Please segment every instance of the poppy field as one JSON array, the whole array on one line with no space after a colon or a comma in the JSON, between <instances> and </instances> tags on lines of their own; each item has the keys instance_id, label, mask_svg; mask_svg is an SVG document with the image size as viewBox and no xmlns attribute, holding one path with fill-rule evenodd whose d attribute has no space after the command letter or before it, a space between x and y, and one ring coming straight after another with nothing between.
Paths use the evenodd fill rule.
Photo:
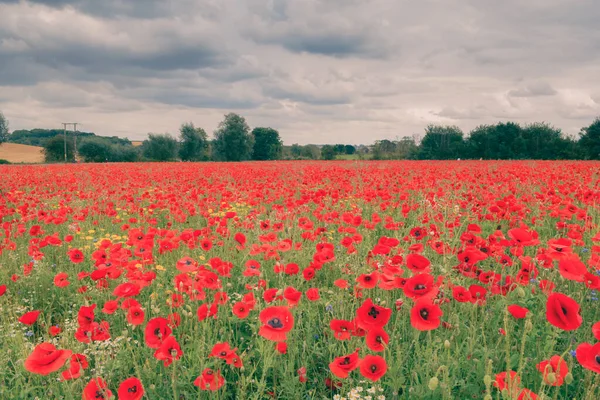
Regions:
<instances>
[{"instance_id":1,"label":"poppy field","mask_svg":"<svg viewBox=\"0 0 600 400\"><path fill-rule=\"evenodd\" d=\"M197 163L0 166L0 399L512 399L600 399L600 199L599 162L482 161L340 162Z\"/></svg>"}]
</instances>

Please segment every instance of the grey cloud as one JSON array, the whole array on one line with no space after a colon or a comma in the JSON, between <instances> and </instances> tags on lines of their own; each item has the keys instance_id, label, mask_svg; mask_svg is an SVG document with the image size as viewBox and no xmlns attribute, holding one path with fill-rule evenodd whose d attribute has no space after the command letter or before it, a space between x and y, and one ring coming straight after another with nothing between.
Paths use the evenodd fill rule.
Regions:
<instances>
[{"instance_id":1,"label":"grey cloud","mask_svg":"<svg viewBox=\"0 0 600 400\"><path fill-rule=\"evenodd\" d=\"M449 106L439 111L434 114L441 117L457 120L470 119L479 119L486 116L490 114L486 107L482 106L478 106L474 108L465 110L459 110L453 107Z\"/></svg>"},{"instance_id":2,"label":"grey cloud","mask_svg":"<svg viewBox=\"0 0 600 400\"><path fill-rule=\"evenodd\" d=\"M529 97L548 96L552 96L558 93L549 83L543 82L539 82L537 83L533 83L527 86L522 88L509 91L508 95L515 97Z\"/></svg>"},{"instance_id":3,"label":"grey cloud","mask_svg":"<svg viewBox=\"0 0 600 400\"><path fill-rule=\"evenodd\" d=\"M365 142L420 132L427 123L457 123L465 132L477 125L511 119L523 122L548 121L568 131L600 114L600 83L596 77L600 58L600 8L595 0L504 0L428 0L418 1L364 0L174 0L0 0L0 107L16 129L54 123L74 114L92 131L111 134L116 126L137 138L149 131L176 130L181 120L193 120L211 132L227 110L239 110L251 123L281 127L284 141L311 142Z\"/></svg>"}]
</instances>

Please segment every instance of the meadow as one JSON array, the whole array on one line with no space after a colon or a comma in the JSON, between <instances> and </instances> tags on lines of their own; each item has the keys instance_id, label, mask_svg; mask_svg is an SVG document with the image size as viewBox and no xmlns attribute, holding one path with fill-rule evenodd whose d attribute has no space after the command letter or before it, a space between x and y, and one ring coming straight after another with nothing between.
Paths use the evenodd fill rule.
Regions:
<instances>
[{"instance_id":1,"label":"meadow","mask_svg":"<svg viewBox=\"0 0 600 400\"><path fill-rule=\"evenodd\" d=\"M249 163L156 163L0 166L0 399L487 399L600 399L600 312L597 292L600 288L599 162L479 161L399 162L313 161Z\"/></svg>"}]
</instances>

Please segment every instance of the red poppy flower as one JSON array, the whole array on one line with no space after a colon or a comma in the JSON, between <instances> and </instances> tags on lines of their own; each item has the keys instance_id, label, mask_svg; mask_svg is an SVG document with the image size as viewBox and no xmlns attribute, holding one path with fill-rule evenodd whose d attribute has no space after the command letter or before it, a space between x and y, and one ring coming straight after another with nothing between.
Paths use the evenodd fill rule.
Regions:
<instances>
[{"instance_id":1,"label":"red poppy flower","mask_svg":"<svg viewBox=\"0 0 600 400\"><path fill-rule=\"evenodd\" d=\"M286 342L277 342L276 345L276 350L281 354L287 354L287 349L288 347Z\"/></svg>"},{"instance_id":2,"label":"red poppy flower","mask_svg":"<svg viewBox=\"0 0 600 400\"><path fill-rule=\"evenodd\" d=\"M51 326L49 329L49 333L51 336L55 336L59 335L62 331L62 329L58 326Z\"/></svg>"},{"instance_id":3,"label":"red poppy flower","mask_svg":"<svg viewBox=\"0 0 600 400\"><path fill-rule=\"evenodd\" d=\"M506 308L512 316L517 319L524 319L529 311L528 309L517 305L510 305Z\"/></svg>"},{"instance_id":4,"label":"red poppy flower","mask_svg":"<svg viewBox=\"0 0 600 400\"><path fill-rule=\"evenodd\" d=\"M538 398L537 394L528 389L524 388L525 389L522 389L517 397L517 400L537 400Z\"/></svg>"},{"instance_id":5,"label":"red poppy flower","mask_svg":"<svg viewBox=\"0 0 600 400\"><path fill-rule=\"evenodd\" d=\"M284 289L283 295L286 300L287 300L289 308L290 307L295 307L299 302L302 295L302 292L297 290L293 287L286 287L286 289Z\"/></svg>"},{"instance_id":6,"label":"red poppy flower","mask_svg":"<svg viewBox=\"0 0 600 400\"><path fill-rule=\"evenodd\" d=\"M418 274L408 279L405 283L403 289L406 296L410 298L415 299L428 295L434 296L436 292L434 284L434 278L430 274L425 273L421 274Z\"/></svg>"},{"instance_id":7,"label":"red poppy flower","mask_svg":"<svg viewBox=\"0 0 600 400\"><path fill-rule=\"evenodd\" d=\"M7 286L5 285L0 285L0 297L1 297L5 294L7 290Z\"/></svg>"},{"instance_id":8,"label":"red poppy flower","mask_svg":"<svg viewBox=\"0 0 600 400\"><path fill-rule=\"evenodd\" d=\"M576 352L576 357L579 363L585 368L600 374L600 343L596 343L594 346L588 343L582 343L577 347Z\"/></svg>"},{"instance_id":9,"label":"red poppy flower","mask_svg":"<svg viewBox=\"0 0 600 400\"><path fill-rule=\"evenodd\" d=\"M362 376L374 382L378 381L385 374L387 370L387 364L384 358L380 356L376 355L367 355L360 363L360 372Z\"/></svg>"},{"instance_id":10,"label":"red poppy flower","mask_svg":"<svg viewBox=\"0 0 600 400\"><path fill-rule=\"evenodd\" d=\"M237 349L237 348L232 349L227 341L222 343L218 343L214 345L209 357L215 357L223 359L226 359L233 355Z\"/></svg>"},{"instance_id":11,"label":"red poppy flower","mask_svg":"<svg viewBox=\"0 0 600 400\"><path fill-rule=\"evenodd\" d=\"M509 371L508 378L507 382L507 373L503 372L496 374L495 380L493 383L494 386L498 388L498 390L503 391L510 388L511 392L515 398L520 391L519 387L520 387L521 380L516 371Z\"/></svg>"},{"instance_id":12,"label":"red poppy flower","mask_svg":"<svg viewBox=\"0 0 600 400\"><path fill-rule=\"evenodd\" d=\"M263 325L259 328L259 335L269 340L278 342L287 340L287 333L294 327L294 319L292 314L286 306L273 306L263 309L259 315L259 318Z\"/></svg>"},{"instance_id":13,"label":"red poppy flower","mask_svg":"<svg viewBox=\"0 0 600 400\"><path fill-rule=\"evenodd\" d=\"M199 386L202 390L206 390L215 391L222 387L225 383L225 379L221 375L218 369L215 373L212 369L206 368L199 377L198 376L194 382L194 386Z\"/></svg>"},{"instance_id":14,"label":"red poppy flower","mask_svg":"<svg viewBox=\"0 0 600 400\"><path fill-rule=\"evenodd\" d=\"M180 359L183 354L179 345L177 341L174 336L168 336L162 343L153 356L159 360L163 360L163 363L165 367L169 366L174 360Z\"/></svg>"},{"instance_id":15,"label":"red poppy flower","mask_svg":"<svg viewBox=\"0 0 600 400\"><path fill-rule=\"evenodd\" d=\"M358 353L360 349L356 349L355 352L348 355L335 358L329 365L331 372L336 376L340 378L347 378L348 374L359 366L360 360Z\"/></svg>"},{"instance_id":16,"label":"red poppy flower","mask_svg":"<svg viewBox=\"0 0 600 400\"><path fill-rule=\"evenodd\" d=\"M78 249L72 249L67 252L67 253L71 261L72 262L76 264L82 263L85 259L83 253Z\"/></svg>"},{"instance_id":17,"label":"red poppy flower","mask_svg":"<svg viewBox=\"0 0 600 400\"><path fill-rule=\"evenodd\" d=\"M414 272L418 272L425 273L429 272L431 263L427 258L419 254L413 253L407 256L406 260L406 264L409 269Z\"/></svg>"},{"instance_id":18,"label":"red poppy flower","mask_svg":"<svg viewBox=\"0 0 600 400\"><path fill-rule=\"evenodd\" d=\"M362 274L355 280L358 284L358 286L364 289L370 289L376 287L377 284L379 280L379 274L376 270L370 274Z\"/></svg>"},{"instance_id":19,"label":"red poppy flower","mask_svg":"<svg viewBox=\"0 0 600 400\"><path fill-rule=\"evenodd\" d=\"M176 266L177 270L178 270L185 273L192 272L196 271L198 268L198 264L195 260L190 257L184 257L177 261Z\"/></svg>"},{"instance_id":20,"label":"red poppy flower","mask_svg":"<svg viewBox=\"0 0 600 400\"><path fill-rule=\"evenodd\" d=\"M317 288L311 288L306 291L306 295L307 299L311 301L315 301L320 299L319 289Z\"/></svg>"},{"instance_id":21,"label":"red poppy flower","mask_svg":"<svg viewBox=\"0 0 600 400\"><path fill-rule=\"evenodd\" d=\"M389 342L389 336L383 328L377 327L371 329L367 332L365 340L368 348L372 351L377 352L383 352L387 346Z\"/></svg>"},{"instance_id":22,"label":"red poppy flower","mask_svg":"<svg viewBox=\"0 0 600 400\"><path fill-rule=\"evenodd\" d=\"M561 259L568 256L572 251L571 247L572 241L568 239L562 238L557 239L552 239L548 240L548 249L547 256L553 259Z\"/></svg>"},{"instance_id":23,"label":"red poppy flower","mask_svg":"<svg viewBox=\"0 0 600 400\"><path fill-rule=\"evenodd\" d=\"M78 312L78 322L80 327L86 328L90 326L94 321L95 315L94 311L96 307L96 304L92 304L91 306L81 306Z\"/></svg>"},{"instance_id":24,"label":"red poppy flower","mask_svg":"<svg viewBox=\"0 0 600 400\"><path fill-rule=\"evenodd\" d=\"M552 386L562 386L565 377L569 372L567 363L558 355L554 355L549 360L545 360L537 364L537 370L543 374L543 378L546 384Z\"/></svg>"},{"instance_id":25,"label":"red poppy flower","mask_svg":"<svg viewBox=\"0 0 600 400\"><path fill-rule=\"evenodd\" d=\"M345 289L348 288L348 281L344 279L338 279L334 281L334 285L339 288L341 289Z\"/></svg>"},{"instance_id":26,"label":"red poppy flower","mask_svg":"<svg viewBox=\"0 0 600 400\"><path fill-rule=\"evenodd\" d=\"M584 281L586 273L588 272L585 264L581 261L577 255L573 254L570 254L560 259L558 267L559 267L559 272L564 278L580 282Z\"/></svg>"},{"instance_id":27,"label":"red poppy flower","mask_svg":"<svg viewBox=\"0 0 600 400\"><path fill-rule=\"evenodd\" d=\"M105 303L101 311L106 314L110 314L109 315L114 313L118 307L118 301L114 300L110 300Z\"/></svg>"},{"instance_id":28,"label":"red poppy flower","mask_svg":"<svg viewBox=\"0 0 600 400\"><path fill-rule=\"evenodd\" d=\"M71 363L68 369L61 372L61 380L63 381L67 381L79 378L82 374L82 369L80 365L76 363Z\"/></svg>"},{"instance_id":29,"label":"red poppy flower","mask_svg":"<svg viewBox=\"0 0 600 400\"><path fill-rule=\"evenodd\" d=\"M600 321L592 325L592 332L595 338L600 341Z\"/></svg>"},{"instance_id":30,"label":"red poppy flower","mask_svg":"<svg viewBox=\"0 0 600 400\"><path fill-rule=\"evenodd\" d=\"M354 329L354 322L352 321L334 319L330 321L330 328L334 333L334 337L339 340L348 340L352 336L352 332Z\"/></svg>"},{"instance_id":31,"label":"red poppy flower","mask_svg":"<svg viewBox=\"0 0 600 400\"><path fill-rule=\"evenodd\" d=\"M114 289L113 294L114 296L121 297L130 297L137 296L140 292L140 288L138 285L131 283L127 282L119 285Z\"/></svg>"},{"instance_id":32,"label":"red poppy flower","mask_svg":"<svg viewBox=\"0 0 600 400\"><path fill-rule=\"evenodd\" d=\"M465 288L461 286L454 286L452 289L453 298L458 302L470 302L472 298L471 293L470 291Z\"/></svg>"},{"instance_id":33,"label":"red poppy flower","mask_svg":"<svg viewBox=\"0 0 600 400\"><path fill-rule=\"evenodd\" d=\"M171 335L172 330L169 326L168 320L162 317L158 317L150 320L146 326L144 333L145 341L146 345L150 348L156 349L160 347L164 340L166 338Z\"/></svg>"},{"instance_id":34,"label":"red poppy flower","mask_svg":"<svg viewBox=\"0 0 600 400\"><path fill-rule=\"evenodd\" d=\"M240 319L244 319L248 316L250 312L250 308L245 302L241 301L234 303L232 310L234 315Z\"/></svg>"},{"instance_id":35,"label":"red poppy flower","mask_svg":"<svg viewBox=\"0 0 600 400\"><path fill-rule=\"evenodd\" d=\"M209 305L209 304L205 303L200 306L197 310L197 314L199 322L200 321L202 321L212 316L212 317L216 318L217 312L218 312L217 305L213 303Z\"/></svg>"},{"instance_id":36,"label":"red poppy flower","mask_svg":"<svg viewBox=\"0 0 600 400\"><path fill-rule=\"evenodd\" d=\"M246 236L242 233L239 232L234 235L234 239L238 244L237 248L239 249L237 250L243 250L245 247L246 240Z\"/></svg>"},{"instance_id":37,"label":"red poppy flower","mask_svg":"<svg viewBox=\"0 0 600 400\"><path fill-rule=\"evenodd\" d=\"M578 303L570 297L560 293L553 293L548 297L546 307L546 316L549 323L561 329L569 331L578 329L582 322L582 318L579 313L580 307Z\"/></svg>"},{"instance_id":38,"label":"red poppy flower","mask_svg":"<svg viewBox=\"0 0 600 400\"><path fill-rule=\"evenodd\" d=\"M78 365L80 368L85 370L89 367L89 363L86 356L83 354L73 354L71 357L70 364L73 365Z\"/></svg>"},{"instance_id":39,"label":"red poppy flower","mask_svg":"<svg viewBox=\"0 0 600 400\"><path fill-rule=\"evenodd\" d=\"M356 316L356 320L359 327L368 331L370 328L381 327L385 326L388 322L391 316L392 310L384 307L373 304L372 300L369 298L357 309Z\"/></svg>"},{"instance_id":40,"label":"red poppy flower","mask_svg":"<svg viewBox=\"0 0 600 400\"><path fill-rule=\"evenodd\" d=\"M17 320L20 322L26 325L34 325L37 320L41 312L42 311L36 310L25 313Z\"/></svg>"},{"instance_id":41,"label":"red poppy flower","mask_svg":"<svg viewBox=\"0 0 600 400\"><path fill-rule=\"evenodd\" d=\"M119 400L140 400L144 395L144 389L142 383L137 377L131 377L124 380L120 385L117 392Z\"/></svg>"},{"instance_id":42,"label":"red poppy flower","mask_svg":"<svg viewBox=\"0 0 600 400\"><path fill-rule=\"evenodd\" d=\"M144 311L141 307L137 306L135 307L131 307L128 309L127 318L128 323L135 326L140 325L144 323L145 315Z\"/></svg>"},{"instance_id":43,"label":"red poppy flower","mask_svg":"<svg viewBox=\"0 0 600 400\"><path fill-rule=\"evenodd\" d=\"M89 383L85 387L82 396L83 400L96 400L109 399L113 396L112 391L108 389L107 384L103 379L98 377L99 378L92 378Z\"/></svg>"},{"instance_id":44,"label":"red poppy flower","mask_svg":"<svg viewBox=\"0 0 600 400\"><path fill-rule=\"evenodd\" d=\"M72 351L70 350L58 350L52 343L41 343L35 347L32 353L27 358L24 363L25 369L33 373L43 375L47 375L58 370L63 367L66 361L71 357Z\"/></svg>"},{"instance_id":45,"label":"red poppy flower","mask_svg":"<svg viewBox=\"0 0 600 400\"><path fill-rule=\"evenodd\" d=\"M440 318L443 314L443 313L439 306L433 303L428 299L423 299L418 301L417 301L411 310L411 325L416 329L423 331L433 330L438 328L440 324Z\"/></svg>"},{"instance_id":46,"label":"red poppy flower","mask_svg":"<svg viewBox=\"0 0 600 400\"><path fill-rule=\"evenodd\" d=\"M471 294L471 301L472 303L481 305L485 304L486 300L487 289L481 286L477 285L470 285L469 287L469 291Z\"/></svg>"},{"instance_id":47,"label":"red poppy flower","mask_svg":"<svg viewBox=\"0 0 600 400\"><path fill-rule=\"evenodd\" d=\"M310 267L308 267L304 269L302 273L305 280L308 281L312 280L315 276L316 272L314 268Z\"/></svg>"},{"instance_id":48,"label":"red poppy flower","mask_svg":"<svg viewBox=\"0 0 600 400\"><path fill-rule=\"evenodd\" d=\"M70 283L68 280L68 274L63 272L58 274L54 277L54 285L61 288L70 285Z\"/></svg>"}]
</instances>

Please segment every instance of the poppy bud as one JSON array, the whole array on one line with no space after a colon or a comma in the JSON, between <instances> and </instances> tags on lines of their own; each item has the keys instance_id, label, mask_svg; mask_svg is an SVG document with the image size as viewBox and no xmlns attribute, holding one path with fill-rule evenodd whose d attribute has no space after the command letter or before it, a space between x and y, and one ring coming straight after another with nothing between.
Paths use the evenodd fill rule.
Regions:
<instances>
[{"instance_id":1,"label":"poppy bud","mask_svg":"<svg viewBox=\"0 0 600 400\"><path fill-rule=\"evenodd\" d=\"M533 325L530 319L527 319L525 323L525 324L524 328L526 332L528 332L532 331L533 327Z\"/></svg>"},{"instance_id":2,"label":"poppy bud","mask_svg":"<svg viewBox=\"0 0 600 400\"><path fill-rule=\"evenodd\" d=\"M545 377L546 382L550 384L554 384L556 381L556 374L554 373L547 373Z\"/></svg>"},{"instance_id":3,"label":"poppy bud","mask_svg":"<svg viewBox=\"0 0 600 400\"><path fill-rule=\"evenodd\" d=\"M568 384L571 384L573 381L573 375L570 373L568 373L565 377L564 381Z\"/></svg>"},{"instance_id":4,"label":"poppy bud","mask_svg":"<svg viewBox=\"0 0 600 400\"><path fill-rule=\"evenodd\" d=\"M484 377L484 383L487 387L488 386L491 384L492 380L491 376L487 374Z\"/></svg>"},{"instance_id":5,"label":"poppy bud","mask_svg":"<svg viewBox=\"0 0 600 400\"><path fill-rule=\"evenodd\" d=\"M437 389L439 382L438 378L436 377L432 377L429 381L428 388L433 391Z\"/></svg>"},{"instance_id":6,"label":"poppy bud","mask_svg":"<svg viewBox=\"0 0 600 400\"><path fill-rule=\"evenodd\" d=\"M445 340L444 345L445 348L448 349L449 349L451 345L450 342L451 341Z\"/></svg>"},{"instance_id":7,"label":"poppy bud","mask_svg":"<svg viewBox=\"0 0 600 400\"><path fill-rule=\"evenodd\" d=\"M515 291L518 296L518 297L522 298L525 297L526 294L523 288L522 287L518 287Z\"/></svg>"},{"instance_id":8,"label":"poppy bud","mask_svg":"<svg viewBox=\"0 0 600 400\"><path fill-rule=\"evenodd\" d=\"M484 396L484 400L491 400L493 399L491 395L490 394L486 394L488 395Z\"/></svg>"}]
</instances>

